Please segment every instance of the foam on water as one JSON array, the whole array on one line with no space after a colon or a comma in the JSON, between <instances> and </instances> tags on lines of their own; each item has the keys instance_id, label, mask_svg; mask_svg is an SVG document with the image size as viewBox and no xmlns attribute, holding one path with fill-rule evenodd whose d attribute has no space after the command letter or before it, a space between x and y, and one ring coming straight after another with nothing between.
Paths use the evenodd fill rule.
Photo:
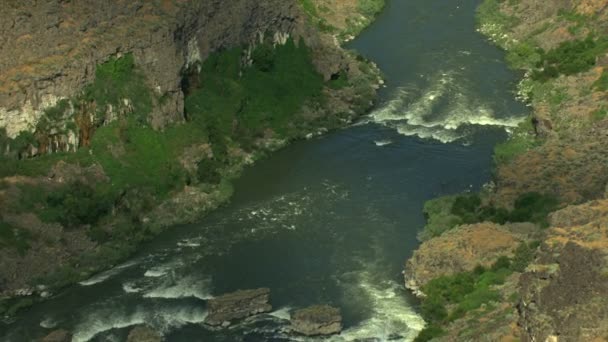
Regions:
<instances>
[{"instance_id":1,"label":"foam on water","mask_svg":"<svg viewBox=\"0 0 608 342\"><path fill-rule=\"evenodd\" d=\"M213 298L210 291L211 285L211 279L207 278L200 279L190 276L178 279L167 279L160 285L146 292L143 296L145 298L152 298L175 299L194 297L203 300L207 300Z\"/></svg>"},{"instance_id":2,"label":"foam on water","mask_svg":"<svg viewBox=\"0 0 608 342\"><path fill-rule=\"evenodd\" d=\"M369 308L371 314L370 318L362 322L358 325L344 331L338 336L331 338L330 341L353 341L358 339L375 338L382 341L395 340L396 336L400 336L400 341L413 341L418 334L425 326L423 318L416 313L408 302L404 295L404 288L395 282L389 281L382 283L378 283L374 276L366 272L363 272L356 277L361 280L353 285L357 287L357 290L362 291L371 300L371 304Z\"/></svg>"},{"instance_id":3,"label":"foam on water","mask_svg":"<svg viewBox=\"0 0 608 342\"><path fill-rule=\"evenodd\" d=\"M72 342L85 342L104 332L114 329L121 329L140 324L145 324L164 334L174 329L190 323L202 323L207 316L207 312L198 306L190 307L160 307L150 308L138 307L131 311L125 308L114 305L108 305L102 309L91 312L86 315L81 323L76 326Z\"/></svg>"},{"instance_id":4,"label":"foam on water","mask_svg":"<svg viewBox=\"0 0 608 342\"><path fill-rule=\"evenodd\" d=\"M142 291L143 290L140 286L139 288L136 283L132 282L127 282L122 285L123 291L126 293L138 293Z\"/></svg>"},{"instance_id":5,"label":"foam on water","mask_svg":"<svg viewBox=\"0 0 608 342\"><path fill-rule=\"evenodd\" d=\"M126 269L136 265L140 262L137 260L133 260L115 267L107 271L98 274L86 280L79 282L80 286L89 286L97 284L105 281L112 277L117 275Z\"/></svg>"},{"instance_id":6,"label":"foam on water","mask_svg":"<svg viewBox=\"0 0 608 342\"><path fill-rule=\"evenodd\" d=\"M489 105L473 96L458 72L452 71L437 74L429 79L428 86L422 90L412 86L398 88L395 92L392 99L371 114L368 122L373 122L396 130L403 135L434 139L444 143L451 142L470 136L474 131L474 127L485 126L493 126L505 128L514 128L524 119L520 116L501 118L497 117Z\"/></svg>"},{"instance_id":7,"label":"foam on water","mask_svg":"<svg viewBox=\"0 0 608 342\"><path fill-rule=\"evenodd\" d=\"M39 323L40 327L47 329L51 329L55 328L58 324L57 320L51 317L48 317L46 318Z\"/></svg>"},{"instance_id":8,"label":"foam on water","mask_svg":"<svg viewBox=\"0 0 608 342\"><path fill-rule=\"evenodd\" d=\"M377 140L379 141L374 141L374 144L379 147L380 147L392 144L394 142L391 140Z\"/></svg>"},{"instance_id":9,"label":"foam on water","mask_svg":"<svg viewBox=\"0 0 608 342\"><path fill-rule=\"evenodd\" d=\"M279 319L282 320L290 320L290 311L293 309L290 307L284 307L269 313L269 315Z\"/></svg>"}]
</instances>

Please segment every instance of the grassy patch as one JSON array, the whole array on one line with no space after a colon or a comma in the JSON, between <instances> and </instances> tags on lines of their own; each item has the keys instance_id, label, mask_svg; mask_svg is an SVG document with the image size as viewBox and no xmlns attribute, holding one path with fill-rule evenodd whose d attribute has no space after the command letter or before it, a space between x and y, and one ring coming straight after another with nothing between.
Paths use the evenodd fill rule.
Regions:
<instances>
[{"instance_id":1,"label":"grassy patch","mask_svg":"<svg viewBox=\"0 0 608 342\"><path fill-rule=\"evenodd\" d=\"M504 1L498 0L484 0L478 7L476 13L476 19L480 25L490 25L497 26L504 30L511 27L517 23L517 19L513 17L503 14L500 9L500 4Z\"/></svg>"},{"instance_id":2,"label":"grassy patch","mask_svg":"<svg viewBox=\"0 0 608 342\"><path fill-rule=\"evenodd\" d=\"M507 51L506 60L510 67L517 69L529 69L533 68L541 62L542 58L542 49L535 46L529 42L521 42L514 45Z\"/></svg>"},{"instance_id":3,"label":"grassy patch","mask_svg":"<svg viewBox=\"0 0 608 342\"><path fill-rule=\"evenodd\" d=\"M603 70L601 75L599 79L594 82L593 87L595 89L599 91L604 91L602 92L608 91L608 71L604 70Z\"/></svg>"},{"instance_id":4,"label":"grassy patch","mask_svg":"<svg viewBox=\"0 0 608 342\"><path fill-rule=\"evenodd\" d=\"M423 211L426 218L427 222L423 230L418 234L418 238L422 241L425 241L442 234L446 231L451 229L458 225L462 224L463 222L460 216L453 214L451 209L458 196L445 196L427 201L424 205Z\"/></svg>"},{"instance_id":5,"label":"grassy patch","mask_svg":"<svg viewBox=\"0 0 608 342\"><path fill-rule=\"evenodd\" d=\"M496 165L507 164L516 157L540 145L541 143L535 135L533 126L531 120L524 120L514 131L507 141L497 144L494 148L494 153L493 157Z\"/></svg>"}]
</instances>

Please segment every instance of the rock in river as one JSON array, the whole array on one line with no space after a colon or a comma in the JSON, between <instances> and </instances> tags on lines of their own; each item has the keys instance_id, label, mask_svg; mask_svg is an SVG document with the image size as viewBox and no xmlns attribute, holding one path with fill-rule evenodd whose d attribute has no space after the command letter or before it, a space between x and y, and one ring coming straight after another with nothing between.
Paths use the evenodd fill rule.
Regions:
<instances>
[{"instance_id":1,"label":"rock in river","mask_svg":"<svg viewBox=\"0 0 608 342\"><path fill-rule=\"evenodd\" d=\"M162 337L158 333L149 327L144 325L140 325L133 328L128 335L127 342L162 342Z\"/></svg>"},{"instance_id":2,"label":"rock in river","mask_svg":"<svg viewBox=\"0 0 608 342\"><path fill-rule=\"evenodd\" d=\"M340 333L342 329L342 318L339 309L326 305L318 305L295 311L291 316L291 326L292 330L301 334L309 336L322 335L328 335Z\"/></svg>"},{"instance_id":3,"label":"rock in river","mask_svg":"<svg viewBox=\"0 0 608 342\"><path fill-rule=\"evenodd\" d=\"M72 334L69 332L65 330L55 330L43 338L42 338L41 342L70 342L72 339Z\"/></svg>"},{"instance_id":4,"label":"rock in river","mask_svg":"<svg viewBox=\"0 0 608 342\"><path fill-rule=\"evenodd\" d=\"M212 326L228 326L231 321L248 317L257 314L271 311L272 307L269 303L270 291L268 288L262 288L250 290L241 290L231 293L209 300L208 305L208 315L205 320L205 323Z\"/></svg>"}]
</instances>

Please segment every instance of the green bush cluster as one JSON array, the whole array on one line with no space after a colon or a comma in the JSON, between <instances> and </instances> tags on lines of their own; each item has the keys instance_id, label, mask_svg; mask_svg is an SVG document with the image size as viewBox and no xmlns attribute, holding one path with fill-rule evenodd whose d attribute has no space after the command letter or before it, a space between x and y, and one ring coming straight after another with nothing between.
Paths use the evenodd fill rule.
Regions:
<instances>
[{"instance_id":1,"label":"green bush cluster","mask_svg":"<svg viewBox=\"0 0 608 342\"><path fill-rule=\"evenodd\" d=\"M537 66L541 70L535 70L532 74L532 79L543 81L563 75L570 75L586 71L595 65L597 57L608 49L608 41L604 38L596 39L590 35L585 40L575 40L563 42L557 47L541 55L541 60Z\"/></svg>"},{"instance_id":2,"label":"green bush cluster","mask_svg":"<svg viewBox=\"0 0 608 342\"><path fill-rule=\"evenodd\" d=\"M423 212L426 218L427 222L423 230L418 235L419 240L424 241L428 240L434 237L439 236L448 230L463 223L461 218L459 216L452 214L451 210L454 202L458 196L443 196L427 201L424 205Z\"/></svg>"},{"instance_id":3,"label":"green bush cluster","mask_svg":"<svg viewBox=\"0 0 608 342\"><path fill-rule=\"evenodd\" d=\"M520 195L515 201L513 210L509 210L502 208L498 208L491 205L482 205L480 197L476 194L462 195L457 197L452 205L451 214L459 217L462 223L469 224L487 221L503 224L510 222L533 222L539 224L544 227L548 226L547 215L558 208L559 202L555 197L532 192Z\"/></svg>"},{"instance_id":4,"label":"green bush cluster","mask_svg":"<svg viewBox=\"0 0 608 342\"><path fill-rule=\"evenodd\" d=\"M199 87L191 92L186 101L186 112L189 119L206 131L212 145L225 145L231 140L249 146L254 138L263 136L266 130L270 129L281 136L288 137L297 131L297 117L295 116L306 102L320 102L324 82L312 64L309 50L301 41L298 45L290 38L285 45L272 46L263 44L255 48L252 53L253 68L241 68L242 49L237 48L215 54L209 57L202 66L198 78ZM215 158L223 158L219 154Z\"/></svg>"},{"instance_id":5,"label":"green bush cluster","mask_svg":"<svg viewBox=\"0 0 608 342\"><path fill-rule=\"evenodd\" d=\"M445 232L463 224L472 224L482 222L491 222L502 224L509 222L534 222L544 227L548 226L547 215L558 209L559 202L555 197L532 192L520 195L515 201L513 210L509 210L491 205L484 205L478 194L466 194L440 197L426 202L423 211L428 222L418 236L422 242L441 235Z\"/></svg>"},{"instance_id":6,"label":"green bush cluster","mask_svg":"<svg viewBox=\"0 0 608 342\"><path fill-rule=\"evenodd\" d=\"M74 228L81 225L91 224L95 224L104 216L109 214L114 204L114 197L112 193L99 187L95 189L81 182L77 181L50 193L46 198L46 203L49 209L45 218L53 222L58 222L67 228Z\"/></svg>"},{"instance_id":7,"label":"green bush cluster","mask_svg":"<svg viewBox=\"0 0 608 342\"><path fill-rule=\"evenodd\" d=\"M543 51L529 42L521 42L516 44L507 51L506 60L509 65L513 68L518 69L530 69L541 63Z\"/></svg>"},{"instance_id":8,"label":"green bush cluster","mask_svg":"<svg viewBox=\"0 0 608 342\"><path fill-rule=\"evenodd\" d=\"M539 247L539 242L521 243L516 250L515 255L511 258L505 256L499 257L489 269L479 266L470 272L464 272L449 276L439 277L428 282L422 289L426 295L421 306L421 313L428 325L419 335L415 341L422 342L444 335L443 325L462 317L467 313L492 302L501 300L500 292L493 290L493 286L503 284L508 276L515 272L522 272L533 259L535 250Z\"/></svg>"}]
</instances>

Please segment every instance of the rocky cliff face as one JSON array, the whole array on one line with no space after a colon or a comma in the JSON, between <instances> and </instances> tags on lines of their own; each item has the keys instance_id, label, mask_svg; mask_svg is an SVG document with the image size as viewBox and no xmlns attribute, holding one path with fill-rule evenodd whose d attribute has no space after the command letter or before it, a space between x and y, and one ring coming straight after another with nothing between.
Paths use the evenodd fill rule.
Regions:
<instances>
[{"instance_id":1,"label":"rocky cliff face","mask_svg":"<svg viewBox=\"0 0 608 342\"><path fill-rule=\"evenodd\" d=\"M246 0L226 1L215 0L197 1L172 0L130 1L115 0L103 2L86 0L72 1L48 0L44 1L8 1L0 10L0 88L0 129L5 129L8 137L15 138L21 132L34 130L45 109L54 106L61 99L72 98L94 79L96 66L115 56L132 53L136 64L144 73L149 86L162 101L156 102L149 122L155 127L162 127L168 123L182 120L184 95L181 89L182 72L187 66L204 59L213 51L239 45L253 44L270 36L276 42L284 41L288 36L304 37L310 45L319 46L318 40L305 25L296 2L279 0L261 1ZM72 138L69 143L75 144L77 140ZM322 63L328 68L333 63Z\"/></svg>"}]
</instances>

